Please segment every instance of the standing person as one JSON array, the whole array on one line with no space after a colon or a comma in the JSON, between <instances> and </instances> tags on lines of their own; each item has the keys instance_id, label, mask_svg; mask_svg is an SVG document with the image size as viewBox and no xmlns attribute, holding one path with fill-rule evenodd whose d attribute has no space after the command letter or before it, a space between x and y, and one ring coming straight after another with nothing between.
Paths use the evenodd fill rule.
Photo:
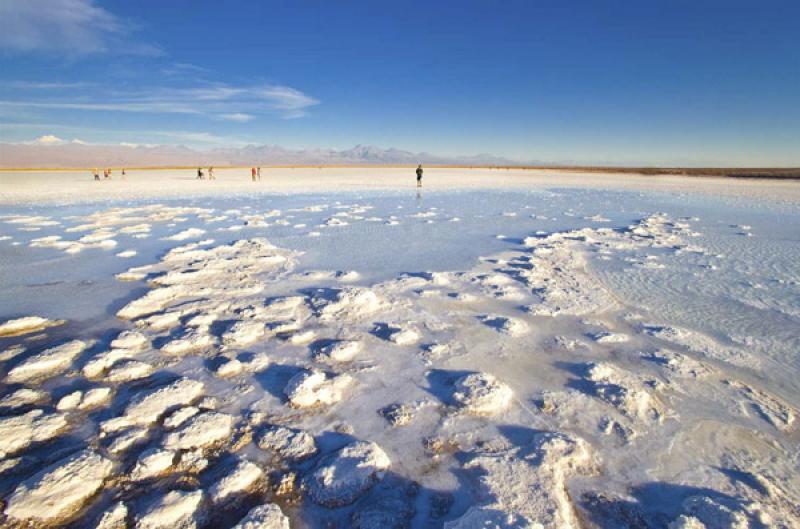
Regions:
<instances>
[{"instance_id":1,"label":"standing person","mask_svg":"<svg viewBox=\"0 0 800 529\"><path fill-rule=\"evenodd\" d=\"M112 174L112 170L109 168L107 171L108 178L111 179Z\"/></svg>"},{"instance_id":2,"label":"standing person","mask_svg":"<svg viewBox=\"0 0 800 529\"><path fill-rule=\"evenodd\" d=\"M416 175L417 187L422 187L423 168L421 164L419 164L416 170Z\"/></svg>"},{"instance_id":3,"label":"standing person","mask_svg":"<svg viewBox=\"0 0 800 529\"><path fill-rule=\"evenodd\" d=\"M103 172L104 178L104 179L108 179L109 178L109 174L108 169L104 169L104 174Z\"/></svg>"},{"instance_id":4,"label":"standing person","mask_svg":"<svg viewBox=\"0 0 800 529\"><path fill-rule=\"evenodd\" d=\"M123 180L126 180L126 173L125 168L122 168L121 171L121 176Z\"/></svg>"},{"instance_id":5,"label":"standing person","mask_svg":"<svg viewBox=\"0 0 800 529\"><path fill-rule=\"evenodd\" d=\"M214 171L213 167L209 167L208 170L209 181L210 180L215 180Z\"/></svg>"},{"instance_id":6,"label":"standing person","mask_svg":"<svg viewBox=\"0 0 800 529\"><path fill-rule=\"evenodd\" d=\"M253 167L251 169L251 178L254 183L256 180L256 169L257 168Z\"/></svg>"},{"instance_id":7,"label":"standing person","mask_svg":"<svg viewBox=\"0 0 800 529\"><path fill-rule=\"evenodd\" d=\"M257 177L258 181L261 181L261 166L257 167Z\"/></svg>"},{"instance_id":8,"label":"standing person","mask_svg":"<svg viewBox=\"0 0 800 529\"><path fill-rule=\"evenodd\" d=\"M198 167L197 172L197 179L203 179L203 173L202 168Z\"/></svg>"},{"instance_id":9,"label":"standing person","mask_svg":"<svg viewBox=\"0 0 800 529\"><path fill-rule=\"evenodd\" d=\"M99 181L100 180L99 173L97 168L95 168L93 172L94 179L95 181Z\"/></svg>"}]
</instances>

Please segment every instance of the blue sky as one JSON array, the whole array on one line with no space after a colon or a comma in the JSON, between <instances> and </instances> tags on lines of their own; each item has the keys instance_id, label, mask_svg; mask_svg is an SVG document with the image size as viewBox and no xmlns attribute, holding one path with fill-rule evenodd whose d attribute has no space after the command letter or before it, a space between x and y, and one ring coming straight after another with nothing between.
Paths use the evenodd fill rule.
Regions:
<instances>
[{"instance_id":1,"label":"blue sky","mask_svg":"<svg viewBox=\"0 0 800 529\"><path fill-rule=\"evenodd\" d=\"M293 148L347 148L359 143L458 156L487 152L523 161L681 165L800 165L800 1L556 1L348 2L312 1L278 2L174 0L160 2L125 0L0 0L0 142L23 142L47 135L93 143L182 144L200 148L268 143Z\"/></svg>"}]
</instances>

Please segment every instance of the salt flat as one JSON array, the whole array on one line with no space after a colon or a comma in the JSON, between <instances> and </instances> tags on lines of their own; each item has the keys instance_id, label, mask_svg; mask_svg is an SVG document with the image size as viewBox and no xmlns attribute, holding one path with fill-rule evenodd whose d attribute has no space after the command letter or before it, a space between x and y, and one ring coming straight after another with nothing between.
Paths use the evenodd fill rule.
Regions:
<instances>
[{"instance_id":1,"label":"salt flat","mask_svg":"<svg viewBox=\"0 0 800 529\"><path fill-rule=\"evenodd\" d=\"M195 181L192 172L129 172L127 178L93 183L84 173L0 174L0 330L0 490L5 524L12 526L195 527L346 527L747 528L800 526L800 427L800 184L785 182L493 170L429 169L422 190L414 188L412 171L404 169L262 169L262 182L252 183L246 170L218 170L216 181Z\"/></svg>"}]
</instances>

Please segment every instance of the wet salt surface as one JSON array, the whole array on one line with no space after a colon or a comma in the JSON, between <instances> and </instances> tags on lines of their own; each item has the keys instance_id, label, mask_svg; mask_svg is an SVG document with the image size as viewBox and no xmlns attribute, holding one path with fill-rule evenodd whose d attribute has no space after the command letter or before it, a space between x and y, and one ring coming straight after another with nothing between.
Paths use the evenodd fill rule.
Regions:
<instances>
[{"instance_id":1,"label":"wet salt surface","mask_svg":"<svg viewBox=\"0 0 800 529\"><path fill-rule=\"evenodd\" d=\"M130 520L153 521L165 506L184 523L232 526L259 502L276 501L297 527L384 526L387 517L418 527L471 527L490 520L502 527L577 527L577 513L604 528L639 520L649 528L727 519L736 527L791 527L798 522L797 410L800 406L800 280L799 207L761 202L622 192L553 189L533 192L379 193L162 201L163 208L145 209L151 201L47 208L3 208L0 220L0 321L35 315L68 323L0 341L4 376L21 364L31 378L5 377L1 397L16 395L0 412L0 428L17 440L0 461L0 495L17 503L7 514L30 512L19 483L73 464L72 455L90 443L114 463L78 469L81 475L101 476L105 493L61 507L89 524L123 497ZM258 440L277 425L292 428L303 447L312 435L319 451L298 461L260 446ZM102 477L132 469L146 450L158 471L146 489ZM42 351L72 338L86 341L86 350L57 363L62 376L36 361ZM85 217L112 207L129 207L124 224L105 224L109 215ZM112 398L83 410L80 404L109 386ZM254 460L269 477L266 484L256 473L234 473ZM215 508L214 491L234 489L231 502ZM121 330L136 328L144 337L110 343ZM376 443L378 453L357 451L363 441ZM234 240L270 241L230 247ZM48 395L18 393L22 385Z\"/></svg>"}]
</instances>

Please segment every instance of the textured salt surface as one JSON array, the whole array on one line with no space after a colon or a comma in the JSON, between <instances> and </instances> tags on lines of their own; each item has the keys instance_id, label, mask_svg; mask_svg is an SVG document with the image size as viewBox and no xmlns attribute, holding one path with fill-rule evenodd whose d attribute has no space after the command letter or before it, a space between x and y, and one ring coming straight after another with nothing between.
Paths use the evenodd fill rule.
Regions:
<instances>
[{"instance_id":1,"label":"textured salt surface","mask_svg":"<svg viewBox=\"0 0 800 529\"><path fill-rule=\"evenodd\" d=\"M393 197L312 198L268 207L250 200L227 204L131 205L69 215L26 213L0 218L20 240L39 240L14 250L21 260L34 251L87 263L97 282L84 284L112 316L86 325L50 294L33 306L0 313L9 322L34 313L49 321L68 320L60 326L12 325L34 331L2 338L0 404L0 494L4 500L2 524L54 525L168 527L506 527L798 527L798 326L800 291L796 234L782 225L800 217L794 209L666 200L653 207L651 198L554 191L541 195L461 196L432 203L401 204ZM445 239L462 236L481 242L453 263L436 257L452 252ZM138 253L124 260L93 245L116 239ZM51 268L31 271L49 292L62 292ZM407 256L428 254L435 265L410 268ZM372 249L370 266L354 248L354 241ZM734 211L743 218L724 222L694 217L722 218ZM19 227L38 228L34 235L19 235ZM630 211L621 217L615 205L626 204ZM306 242L313 231L322 249Z\"/></svg>"}]
</instances>

